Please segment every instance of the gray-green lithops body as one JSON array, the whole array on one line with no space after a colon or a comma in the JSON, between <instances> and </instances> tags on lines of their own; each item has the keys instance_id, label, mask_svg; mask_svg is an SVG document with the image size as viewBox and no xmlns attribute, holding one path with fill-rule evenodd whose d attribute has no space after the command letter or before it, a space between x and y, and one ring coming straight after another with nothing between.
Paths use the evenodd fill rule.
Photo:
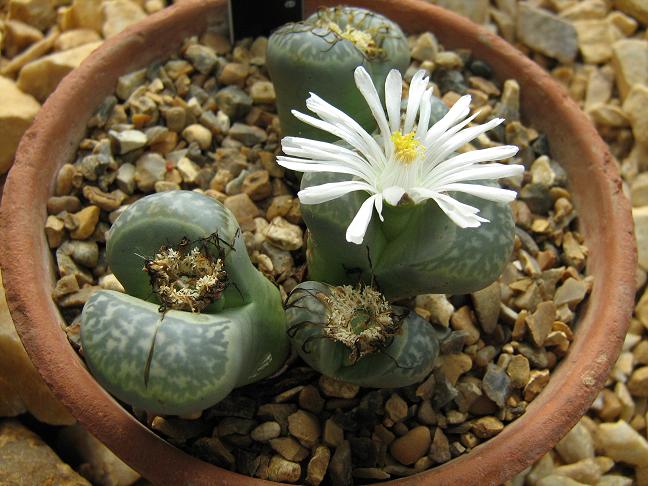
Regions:
<instances>
[{"instance_id":1,"label":"gray-green lithops body","mask_svg":"<svg viewBox=\"0 0 648 486\"><path fill-rule=\"evenodd\" d=\"M267 66L277 93L277 107L284 135L316 138L322 140L332 138L328 134L303 123L293 116L291 110L305 111L305 102L310 92L316 93L351 116L367 129L372 130L375 125L371 112L359 94L354 82L354 71L357 66L364 66L371 75L377 85L383 85L389 69L398 69L403 72L409 64L409 52L407 40L399 27L385 17L364 9L349 7L338 7L321 10L300 23L287 24L276 31L270 37L267 52Z\"/></svg>"},{"instance_id":2,"label":"gray-green lithops body","mask_svg":"<svg viewBox=\"0 0 648 486\"><path fill-rule=\"evenodd\" d=\"M85 305L82 315L81 336L84 357L93 374L103 386L118 398L136 407L152 412L168 414L186 414L199 411L218 402L234 388L253 382L271 374L283 364L288 349L284 315L278 290L252 266L234 216L219 203L195 192L173 191L145 197L128 207L112 227L107 246L108 263L128 294L109 291L97 291ZM202 245L222 261L223 286L215 286L214 302L200 313L159 308L161 304L151 285L151 261L164 248L172 248L184 239L188 248ZM181 297L192 296L188 290ZM180 281L180 291L186 282Z\"/></svg>"}]
</instances>

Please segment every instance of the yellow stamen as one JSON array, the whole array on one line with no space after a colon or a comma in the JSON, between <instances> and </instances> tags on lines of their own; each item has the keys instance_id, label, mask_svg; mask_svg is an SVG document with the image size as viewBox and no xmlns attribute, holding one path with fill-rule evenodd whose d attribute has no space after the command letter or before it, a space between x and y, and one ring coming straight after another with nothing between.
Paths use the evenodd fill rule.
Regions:
<instances>
[{"instance_id":1,"label":"yellow stamen","mask_svg":"<svg viewBox=\"0 0 648 486\"><path fill-rule=\"evenodd\" d=\"M405 164L409 164L425 152L425 148L421 142L415 139L415 132L410 132L404 135L400 131L396 131L391 135L391 139L395 147L395 154L396 158Z\"/></svg>"},{"instance_id":2,"label":"yellow stamen","mask_svg":"<svg viewBox=\"0 0 648 486\"><path fill-rule=\"evenodd\" d=\"M383 49L377 46L373 36L368 32L356 29L348 25L343 32L342 28L336 23L331 21L327 24L329 29L340 37L351 42L368 57L372 58L382 54Z\"/></svg>"}]
</instances>

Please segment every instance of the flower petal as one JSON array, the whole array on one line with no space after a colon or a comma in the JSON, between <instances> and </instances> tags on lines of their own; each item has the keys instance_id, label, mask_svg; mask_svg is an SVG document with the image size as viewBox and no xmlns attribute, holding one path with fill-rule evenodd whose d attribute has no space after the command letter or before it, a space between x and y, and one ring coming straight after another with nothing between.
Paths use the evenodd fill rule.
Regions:
<instances>
[{"instance_id":1,"label":"flower petal","mask_svg":"<svg viewBox=\"0 0 648 486\"><path fill-rule=\"evenodd\" d=\"M452 174L463 169L468 166L483 162L501 160L509 158L515 155L518 151L518 147L509 145L476 150L462 153L444 161L428 169L427 173L422 176L425 186L433 184L437 177Z\"/></svg>"},{"instance_id":2,"label":"flower petal","mask_svg":"<svg viewBox=\"0 0 648 486\"><path fill-rule=\"evenodd\" d=\"M470 112L470 108L469 107L471 99L470 95L465 95L458 100L451 108L445 116L431 127L428 131L425 138L425 145L429 147L437 137L441 135L451 127L461 120L467 117Z\"/></svg>"},{"instance_id":3,"label":"flower petal","mask_svg":"<svg viewBox=\"0 0 648 486\"><path fill-rule=\"evenodd\" d=\"M348 227L346 233L346 240L351 243L360 244L362 243L367 229L371 219L376 198L381 197L377 195L372 195L364 201L353 220Z\"/></svg>"},{"instance_id":4,"label":"flower petal","mask_svg":"<svg viewBox=\"0 0 648 486\"><path fill-rule=\"evenodd\" d=\"M492 164L479 164L457 172L452 174L442 174L436 178L435 187L457 182L488 180L499 179L505 177L510 177L521 174L524 170L524 167L520 165L509 165L494 163Z\"/></svg>"},{"instance_id":5,"label":"flower petal","mask_svg":"<svg viewBox=\"0 0 648 486\"><path fill-rule=\"evenodd\" d=\"M416 138L421 141L423 140L428 129L431 113L431 105L432 89L427 89L422 97L417 130L416 134Z\"/></svg>"},{"instance_id":6,"label":"flower petal","mask_svg":"<svg viewBox=\"0 0 648 486\"><path fill-rule=\"evenodd\" d=\"M410 84L405 120L403 130L404 134L411 132L418 112L420 107L422 98L428 85L429 78L425 77L426 71L422 70L418 70L414 75Z\"/></svg>"},{"instance_id":7,"label":"flower petal","mask_svg":"<svg viewBox=\"0 0 648 486\"><path fill-rule=\"evenodd\" d=\"M475 184L454 183L435 188L439 192L461 192L482 198L490 201L506 203L513 201L517 195L517 191L496 187L486 186Z\"/></svg>"},{"instance_id":8,"label":"flower petal","mask_svg":"<svg viewBox=\"0 0 648 486\"><path fill-rule=\"evenodd\" d=\"M400 73L397 69L392 69L387 76L385 84L385 101L389 122L390 130L392 133L400 130L401 107L402 89L402 78Z\"/></svg>"},{"instance_id":9,"label":"flower petal","mask_svg":"<svg viewBox=\"0 0 648 486\"><path fill-rule=\"evenodd\" d=\"M389 145L390 132L389 125L380 98L371 78L367 72L362 66L358 66L354 72L356 85L366 101L379 127L385 148Z\"/></svg>"},{"instance_id":10,"label":"flower petal","mask_svg":"<svg viewBox=\"0 0 648 486\"><path fill-rule=\"evenodd\" d=\"M358 181L344 181L340 182L327 183L309 187L298 192L298 196L302 204L318 204L332 200L352 192L362 190L375 194L377 192L373 187L366 183Z\"/></svg>"},{"instance_id":11,"label":"flower petal","mask_svg":"<svg viewBox=\"0 0 648 486\"><path fill-rule=\"evenodd\" d=\"M406 192L404 188L397 186L392 186L387 188L382 191L383 199L391 205L396 206Z\"/></svg>"},{"instance_id":12,"label":"flower petal","mask_svg":"<svg viewBox=\"0 0 648 486\"><path fill-rule=\"evenodd\" d=\"M480 226L482 222L488 222L488 220L477 215L479 209L461 202L445 194L419 187L412 191L418 199L433 199L450 219L461 228L476 227Z\"/></svg>"},{"instance_id":13,"label":"flower petal","mask_svg":"<svg viewBox=\"0 0 648 486\"><path fill-rule=\"evenodd\" d=\"M277 156L277 163L281 166L291 170L302 172L329 172L334 173L354 175L368 182L366 176L362 173L354 169L347 166L335 164L328 161L315 161L281 156Z\"/></svg>"}]
</instances>

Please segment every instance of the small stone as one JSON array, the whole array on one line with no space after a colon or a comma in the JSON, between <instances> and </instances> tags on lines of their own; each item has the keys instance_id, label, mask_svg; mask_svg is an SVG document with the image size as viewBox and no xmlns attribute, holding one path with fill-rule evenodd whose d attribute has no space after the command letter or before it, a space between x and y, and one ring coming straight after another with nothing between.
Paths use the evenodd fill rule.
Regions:
<instances>
[{"instance_id":1,"label":"small stone","mask_svg":"<svg viewBox=\"0 0 648 486\"><path fill-rule=\"evenodd\" d=\"M4 420L0 425L0 477L5 478L6 484L26 484L41 485L46 484L72 486L90 486L89 482L78 474L69 466L62 461L53 450L34 433L15 420Z\"/></svg>"},{"instance_id":2,"label":"small stone","mask_svg":"<svg viewBox=\"0 0 648 486\"><path fill-rule=\"evenodd\" d=\"M143 155L136 161L134 177L135 182L139 190L143 192L148 192L152 191L156 182L163 180L167 171L167 164L165 159L157 153L147 153Z\"/></svg>"},{"instance_id":3,"label":"small stone","mask_svg":"<svg viewBox=\"0 0 648 486\"><path fill-rule=\"evenodd\" d=\"M194 184L198 175L201 167L187 157L183 157L177 162L176 168L182 177L183 182L190 184Z\"/></svg>"},{"instance_id":4,"label":"small stone","mask_svg":"<svg viewBox=\"0 0 648 486\"><path fill-rule=\"evenodd\" d=\"M100 211L99 207L91 205L78 212L71 215L74 227L70 234L71 238L79 240L83 240L89 238L93 233L99 219Z\"/></svg>"},{"instance_id":5,"label":"small stone","mask_svg":"<svg viewBox=\"0 0 648 486\"><path fill-rule=\"evenodd\" d=\"M54 47L56 51L64 51L88 44L101 41L101 38L96 31L89 29L75 29L69 31L63 32L56 40Z\"/></svg>"},{"instance_id":6,"label":"small stone","mask_svg":"<svg viewBox=\"0 0 648 486\"><path fill-rule=\"evenodd\" d=\"M352 458L351 449L349 441L343 441L336 449L334 454L330 461L328 469L329 479L332 486L347 486L352 484Z\"/></svg>"},{"instance_id":7,"label":"small stone","mask_svg":"<svg viewBox=\"0 0 648 486\"><path fill-rule=\"evenodd\" d=\"M612 46L613 55L612 58L612 66L614 70L618 89L623 101L634 84L641 83L645 83L648 78L648 41L636 39L622 39L615 42Z\"/></svg>"},{"instance_id":8,"label":"small stone","mask_svg":"<svg viewBox=\"0 0 648 486\"><path fill-rule=\"evenodd\" d=\"M321 431L320 425L318 419L313 415L308 412L299 410L288 417L288 427L290 434L296 438L306 447L311 448L317 444Z\"/></svg>"},{"instance_id":9,"label":"small stone","mask_svg":"<svg viewBox=\"0 0 648 486\"><path fill-rule=\"evenodd\" d=\"M389 449L392 456L400 463L406 465L412 465L427 453L432 440L429 428L424 426L419 426L410 430L403 436L398 438L392 442Z\"/></svg>"},{"instance_id":10,"label":"small stone","mask_svg":"<svg viewBox=\"0 0 648 486\"><path fill-rule=\"evenodd\" d=\"M315 414L319 414L323 410L325 402L321 396L317 388L311 385L307 385L300 391L298 401L300 407Z\"/></svg>"},{"instance_id":11,"label":"small stone","mask_svg":"<svg viewBox=\"0 0 648 486\"><path fill-rule=\"evenodd\" d=\"M648 397L648 366L644 366L636 369L632 374L628 383L628 389L633 396L638 397Z\"/></svg>"},{"instance_id":12,"label":"small stone","mask_svg":"<svg viewBox=\"0 0 648 486\"><path fill-rule=\"evenodd\" d=\"M205 127L201 125L197 124L191 124L182 131L182 135L185 140L190 143L196 142L201 149L205 150L209 149L212 143L212 133Z\"/></svg>"},{"instance_id":13,"label":"small stone","mask_svg":"<svg viewBox=\"0 0 648 486\"><path fill-rule=\"evenodd\" d=\"M437 40L433 33L429 32L426 32L417 37L417 38L411 53L412 58L419 61L434 61L437 55L439 49Z\"/></svg>"},{"instance_id":14,"label":"small stone","mask_svg":"<svg viewBox=\"0 0 648 486\"><path fill-rule=\"evenodd\" d=\"M451 326L453 330L464 331L467 333L465 343L468 345L475 344L479 339L480 333L475 324L471 310L469 306L463 306L456 311L452 316L451 321Z\"/></svg>"},{"instance_id":15,"label":"small stone","mask_svg":"<svg viewBox=\"0 0 648 486\"><path fill-rule=\"evenodd\" d=\"M399 422L405 419L408 415L408 405L406 401L401 398L398 394L393 393L390 397L385 404L385 413L388 418L394 422Z\"/></svg>"},{"instance_id":16,"label":"small stone","mask_svg":"<svg viewBox=\"0 0 648 486\"><path fill-rule=\"evenodd\" d=\"M224 65L218 76L218 81L223 84L228 85L236 85L242 88L249 73L249 68L246 64L235 62L231 62Z\"/></svg>"},{"instance_id":17,"label":"small stone","mask_svg":"<svg viewBox=\"0 0 648 486\"><path fill-rule=\"evenodd\" d=\"M440 356L441 363L439 367L441 371L446 378L452 385L456 385L457 382L460 376L472 369L473 363L472 358L468 355L464 353L455 353L451 354Z\"/></svg>"},{"instance_id":18,"label":"small stone","mask_svg":"<svg viewBox=\"0 0 648 486\"><path fill-rule=\"evenodd\" d=\"M556 446L556 449L566 464L574 463L586 459L594 457L594 445L590 431L579 421Z\"/></svg>"},{"instance_id":19,"label":"small stone","mask_svg":"<svg viewBox=\"0 0 648 486\"><path fill-rule=\"evenodd\" d=\"M252 200L257 201L267 198L272 194L272 188L268 172L265 170L260 170L249 173L243 180L241 189L241 191L249 195Z\"/></svg>"},{"instance_id":20,"label":"small stone","mask_svg":"<svg viewBox=\"0 0 648 486\"><path fill-rule=\"evenodd\" d=\"M325 395L329 397L350 399L355 398L359 391L359 386L355 385L331 378L322 375L319 380L319 388Z\"/></svg>"},{"instance_id":21,"label":"small stone","mask_svg":"<svg viewBox=\"0 0 648 486\"><path fill-rule=\"evenodd\" d=\"M507 373L511 379L511 385L515 388L522 388L528 383L530 376L530 367L528 359L521 355L516 355L511 358L507 368Z\"/></svg>"},{"instance_id":22,"label":"small stone","mask_svg":"<svg viewBox=\"0 0 648 486\"><path fill-rule=\"evenodd\" d=\"M472 421L471 426L471 431L478 437L482 439L487 439L493 437L498 434L503 430L504 426L500 420L495 417L489 416L485 416Z\"/></svg>"},{"instance_id":23,"label":"small stone","mask_svg":"<svg viewBox=\"0 0 648 486\"><path fill-rule=\"evenodd\" d=\"M548 335L552 328L554 320L556 319L556 305L550 301L539 303L534 313L529 315L526 320L527 325L530 331L533 342L539 347L543 345Z\"/></svg>"},{"instance_id":24,"label":"small stone","mask_svg":"<svg viewBox=\"0 0 648 486\"><path fill-rule=\"evenodd\" d=\"M201 74L209 74L218 62L218 57L212 48L198 44L192 44L185 51L184 55L194 66Z\"/></svg>"},{"instance_id":25,"label":"small stone","mask_svg":"<svg viewBox=\"0 0 648 486\"><path fill-rule=\"evenodd\" d=\"M584 282L570 277L558 288L554 296L554 302L557 307L566 304L573 307L582 301L587 293L587 284Z\"/></svg>"},{"instance_id":26,"label":"small stone","mask_svg":"<svg viewBox=\"0 0 648 486\"><path fill-rule=\"evenodd\" d=\"M330 451L326 446L318 446L315 450L307 466L307 474L305 480L306 484L314 486L318 486L323 480L327 470L331 456Z\"/></svg>"},{"instance_id":27,"label":"small stone","mask_svg":"<svg viewBox=\"0 0 648 486\"><path fill-rule=\"evenodd\" d=\"M102 10L104 21L102 27L102 33L105 39L117 34L132 24L144 19L147 15L137 3L130 0L109 0L102 2Z\"/></svg>"},{"instance_id":28,"label":"small stone","mask_svg":"<svg viewBox=\"0 0 648 486\"><path fill-rule=\"evenodd\" d=\"M605 455L615 460L639 467L648 467L648 441L629 425L627 422L621 420L614 423L603 423L599 425L597 437L598 443L605 452Z\"/></svg>"},{"instance_id":29,"label":"small stone","mask_svg":"<svg viewBox=\"0 0 648 486\"><path fill-rule=\"evenodd\" d=\"M253 219L260 214L258 207L254 203L247 194L243 193L231 196L228 196L224 203L225 207L232 211L238 222L244 230L250 226L254 227Z\"/></svg>"},{"instance_id":30,"label":"small stone","mask_svg":"<svg viewBox=\"0 0 648 486\"><path fill-rule=\"evenodd\" d=\"M40 108L40 104L31 96L22 92L18 88L13 81L4 77L0 76L0 174L7 172L11 166L18 143L23 134L32 122L36 114Z\"/></svg>"},{"instance_id":31,"label":"small stone","mask_svg":"<svg viewBox=\"0 0 648 486\"><path fill-rule=\"evenodd\" d=\"M144 85L147 81L147 69L141 69L124 75L118 78L115 94L123 101L127 100L137 88Z\"/></svg>"},{"instance_id":32,"label":"small stone","mask_svg":"<svg viewBox=\"0 0 648 486\"><path fill-rule=\"evenodd\" d=\"M23 67L20 71L17 84L18 88L25 93L32 95L33 97L42 102L52 93L60 81L71 71L80 65L85 58L101 44L99 41L94 43L86 44L76 48L52 54L33 61Z\"/></svg>"},{"instance_id":33,"label":"small stone","mask_svg":"<svg viewBox=\"0 0 648 486\"><path fill-rule=\"evenodd\" d=\"M461 69L463 66L463 60L459 55L452 51L444 51L438 53L434 61L437 66L442 69Z\"/></svg>"},{"instance_id":34,"label":"small stone","mask_svg":"<svg viewBox=\"0 0 648 486\"><path fill-rule=\"evenodd\" d=\"M477 317L481 327L485 333L490 334L495 330L499 316L501 300L500 285L497 281L487 287L471 294L471 296Z\"/></svg>"},{"instance_id":35,"label":"small stone","mask_svg":"<svg viewBox=\"0 0 648 486\"><path fill-rule=\"evenodd\" d=\"M272 456L272 458L268 467L268 479L272 481L281 482L296 483L299 479L301 475L301 466L294 462L288 461L278 455Z\"/></svg>"},{"instance_id":36,"label":"small stone","mask_svg":"<svg viewBox=\"0 0 648 486\"><path fill-rule=\"evenodd\" d=\"M576 30L572 24L543 9L534 6L528 2L521 2L518 7L517 32L518 39L527 46L545 55L556 59L564 63L569 63L575 59L578 49L578 40Z\"/></svg>"},{"instance_id":37,"label":"small stone","mask_svg":"<svg viewBox=\"0 0 648 486\"><path fill-rule=\"evenodd\" d=\"M323 442L331 447L338 447L344 440L344 430L332 419L327 419L324 424L323 437Z\"/></svg>"},{"instance_id":38,"label":"small stone","mask_svg":"<svg viewBox=\"0 0 648 486\"><path fill-rule=\"evenodd\" d=\"M561 476L565 476L584 484L597 484L602 475L599 467L596 461L592 458L587 458L571 464L563 465L558 467L554 470L554 474Z\"/></svg>"},{"instance_id":39,"label":"small stone","mask_svg":"<svg viewBox=\"0 0 648 486\"><path fill-rule=\"evenodd\" d=\"M415 306L425 309L429 312L429 319L431 323L441 325L447 328L450 324L450 320L455 309L444 294L423 294L416 297Z\"/></svg>"},{"instance_id":40,"label":"small stone","mask_svg":"<svg viewBox=\"0 0 648 486\"><path fill-rule=\"evenodd\" d=\"M55 23L56 13L54 9L54 5L49 0L12 0L4 5L8 11L7 19L16 20L23 22L32 26L39 30L45 30Z\"/></svg>"},{"instance_id":41,"label":"small stone","mask_svg":"<svg viewBox=\"0 0 648 486\"><path fill-rule=\"evenodd\" d=\"M133 194L136 186L135 177L136 169L134 165L129 163L123 163L119 168L117 172L116 181L118 188L127 194Z\"/></svg>"},{"instance_id":42,"label":"small stone","mask_svg":"<svg viewBox=\"0 0 648 486\"><path fill-rule=\"evenodd\" d=\"M138 130L126 130L118 132L118 131L111 130L109 133L115 152L121 155L128 153L146 146L148 141L145 133Z\"/></svg>"},{"instance_id":43,"label":"small stone","mask_svg":"<svg viewBox=\"0 0 648 486\"><path fill-rule=\"evenodd\" d=\"M309 450L301 445L299 442L292 437L278 437L269 441L271 447L274 450L287 460L295 462L299 462L305 459L309 454Z\"/></svg>"},{"instance_id":44,"label":"small stone","mask_svg":"<svg viewBox=\"0 0 648 486\"><path fill-rule=\"evenodd\" d=\"M549 381L550 375L549 370L533 370L530 372L530 376L528 384L524 387L524 399L527 401L531 401L539 394Z\"/></svg>"},{"instance_id":45,"label":"small stone","mask_svg":"<svg viewBox=\"0 0 648 486\"><path fill-rule=\"evenodd\" d=\"M82 191L85 198L91 203L106 211L113 211L120 207L123 201L126 199L127 195L122 191L118 189L108 193L102 191L98 188L94 186L84 186Z\"/></svg>"},{"instance_id":46,"label":"small stone","mask_svg":"<svg viewBox=\"0 0 648 486\"><path fill-rule=\"evenodd\" d=\"M6 56L10 58L14 57L21 51L30 45L43 39L44 36L40 30L25 23L17 20L6 20L4 23L4 44L3 49Z\"/></svg>"},{"instance_id":47,"label":"small stone","mask_svg":"<svg viewBox=\"0 0 648 486\"><path fill-rule=\"evenodd\" d=\"M254 103L259 104L270 104L275 103L276 99L276 95L275 91L274 86L271 82L267 81L256 81L250 88L250 95Z\"/></svg>"},{"instance_id":48,"label":"small stone","mask_svg":"<svg viewBox=\"0 0 648 486\"><path fill-rule=\"evenodd\" d=\"M579 482L572 479L568 477L554 474L551 474L538 480L535 484L535 486L585 486L584 483Z\"/></svg>"},{"instance_id":49,"label":"small stone","mask_svg":"<svg viewBox=\"0 0 648 486\"><path fill-rule=\"evenodd\" d=\"M231 120L239 120L246 116L252 107L253 101L251 97L237 86L227 86L219 91L215 96L215 100L218 105L219 109L223 111Z\"/></svg>"},{"instance_id":50,"label":"small stone","mask_svg":"<svg viewBox=\"0 0 648 486\"><path fill-rule=\"evenodd\" d=\"M45 225L45 232L47 237L49 248L56 248L61 245L64 239L65 235L65 229L63 221L55 216L51 215L47 217Z\"/></svg>"},{"instance_id":51,"label":"small stone","mask_svg":"<svg viewBox=\"0 0 648 486\"><path fill-rule=\"evenodd\" d=\"M635 236L637 240L638 256L638 262L642 269L648 270L648 206L641 206L643 207L633 208L632 212L635 228ZM646 321L648 323L648 316Z\"/></svg>"},{"instance_id":52,"label":"small stone","mask_svg":"<svg viewBox=\"0 0 648 486\"><path fill-rule=\"evenodd\" d=\"M580 20L573 23L578 35L579 48L585 62L595 64L606 62L612 57L612 45L617 38L615 34L615 29L610 23L605 20Z\"/></svg>"},{"instance_id":53,"label":"small stone","mask_svg":"<svg viewBox=\"0 0 648 486\"><path fill-rule=\"evenodd\" d=\"M265 131L258 127L240 123L234 123L231 127L228 133L229 137L242 143L246 146L251 147L264 142L267 140L267 135Z\"/></svg>"},{"instance_id":54,"label":"small stone","mask_svg":"<svg viewBox=\"0 0 648 486\"><path fill-rule=\"evenodd\" d=\"M648 6L645 1L641 0L615 0L613 3L614 7L635 18L641 22L645 25L648 24Z\"/></svg>"},{"instance_id":55,"label":"small stone","mask_svg":"<svg viewBox=\"0 0 648 486\"><path fill-rule=\"evenodd\" d=\"M437 0L435 3L442 7L446 8L466 17L479 24L484 24L488 21L489 13L489 2L486 0Z\"/></svg>"},{"instance_id":56,"label":"small stone","mask_svg":"<svg viewBox=\"0 0 648 486\"><path fill-rule=\"evenodd\" d=\"M643 84L637 84L632 86L623 104L623 110L627 117L632 127L632 131L636 141L644 145L648 146L648 133L645 132L648 130L648 111L646 103L648 103L648 87Z\"/></svg>"},{"instance_id":57,"label":"small stone","mask_svg":"<svg viewBox=\"0 0 648 486\"><path fill-rule=\"evenodd\" d=\"M268 240L274 245L283 250L292 251L297 250L303 246L303 232L300 226L291 224L281 217L279 216L274 218L264 231L264 234Z\"/></svg>"},{"instance_id":58,"label":"small stone","mask_svg":"<svg viewBox=\"0 0 648 486\"><path fill-rule=\"evenodd\" d=\"M440 427L437 427L435 431L434 435L430 449L430 458L438 464L445 463L451 459L450 447L449 442L446 436Z\"/></svg>"},{"instance_id":59,"label":"small stone","mask_svg":"<svg viewBox=\"0 0 648 486\"><path fill-rule=\"evenodd\" d=\"M600 125L612 127L623 127L628 126L629 123L626 115L620 107L612 104L598 104L590 109L588 112L593 121Z\"/></svg>"},{"instance_id":60,"label":"small stone","mask_svg":"<svg viewBox=\"0 0 648 486\"><path fill-rule=\"evenodd\" d=\"M500 407L504 406L506 399L510 393L510 379L504 370L492 363L489 363L482 382L482 386L484 393Z\"/></svg>"},{"instance_id":61,"label":"small stone","mask_svg":"<svg viewBox=\"0 0 648 486\"><path fill-rule=\"evenodd\" d=\"M280 436L281 430L279 423L273 421L269 421L261 424L255 428L251 431L250 436L253 440L260 442L265 442L276 438Z\"/></svg>"},{"instance_id":62,"label":"small stone","mask_svg":"<svg viewBox=\"0 0 648 486\"><path fill-rule=\"evenodd\" d=\"M597 105L607 103L611 97L614 81L614 73L612 69L608 64L600 69L594 69L590 74L588 81L585 99L585 109L588 111Z\"/></svg>"}]
</instances>

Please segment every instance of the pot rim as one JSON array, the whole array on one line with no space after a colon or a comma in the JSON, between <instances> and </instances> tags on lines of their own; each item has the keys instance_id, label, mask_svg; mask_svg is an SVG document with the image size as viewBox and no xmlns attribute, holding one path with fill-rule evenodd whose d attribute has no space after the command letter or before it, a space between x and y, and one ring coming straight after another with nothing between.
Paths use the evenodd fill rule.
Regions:
<instances>
[{"instance_id":1,"label":"pot rim","mask_svg":"<svg viewBox=\"0 0 648 486\"><path fill-rule=\"evenodd\" d=\"M574 343L541 394L529 406L525 415L507 425L502 433L456 459L412 477L395 480L388 484L411 485L430 480L437 484L499 484L531 464L554 445L586 411L604 382L621 348L634 305L636 250L629 200L623 195L618 169L604 142L577 106L547 73L503 40L465 18L421 0L360 0L347 3L384 13L412 33L432 30L446 47L469 47L476 57L488 60L499 78L515 77L521 82L523 109L528 102L547 119L535 125L548 135L556 159L570 159L566 169L571 182L582 189L574 192L576 207L583 211L586 207L601 218L582 216L585 238L592 248L603 246L605 251L591 255L587 269L598 275L586 309L582 309ZM64 336L61 318L49 294L53 282L43 282L43 272L52 258L43 231L47 203L58 167L71 159L86 126L77 127L67 113L91 114L98 105L95 93L110 93L118 75L146 65L171 51L187 33L204 31L210 19L204 13L225 14L226 0L184 0L142 21L107 41L65 78L44 105L19 145L14 164L7 178L0 211L0 232L4 235L0 257L9 308L19 334L32 361L54 393L79 422L143 476L159 484L278 484L245 476L210 465L175 448L141 424L96 383ZM305 0L307 14L319 6L338 5L336 1ZM607 230L598 235L597 220L604 221ZM579 156L590 164L572 162ZM597 197L587 196L586 185ZM550 110L537 101L539 97Z\"/></svg>"}]
</instances>

